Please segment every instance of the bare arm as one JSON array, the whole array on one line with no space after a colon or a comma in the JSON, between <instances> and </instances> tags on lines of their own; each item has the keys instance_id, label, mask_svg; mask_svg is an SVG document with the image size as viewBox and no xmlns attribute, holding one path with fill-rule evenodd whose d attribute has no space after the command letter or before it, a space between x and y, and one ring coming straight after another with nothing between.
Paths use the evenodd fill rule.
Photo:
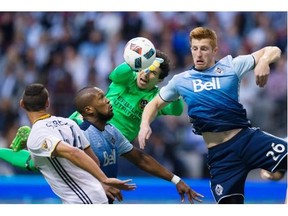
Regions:
<instances>
[{"instance_id":1,"label":"bare arm","mask_svg":"<svg viewBox=\"0 0 288 216\"><path fill-rule=\"evenodd\" d=\"M122 155L124 157L141 169L150 174L166 180L169 181L171 180L174 174L164 167L159 163L152 157L143 151L135 147L132 150Z\"/></svg>"},{"instance_id":2,"label":"bare arm","mask_svg":"<svg viewBox=\"0 0 288 216\"><path fill-rule=\"evenodd\" d=\"M173 176L176 176L157 161L152 157L143 151L135 147L130 151L122 155L124 157L137 166L141 169L152 175L153 175L168 181L172 181ZM199 199L204 197L200 194L194 191L182 180L181 180L176 183L176 187L179 194L181 198L182 203L185 199L185 195L187 196L190 203L194 203L194 200L200 202L203 200Z\"/></svg>"},{"instance_id":3,"label":"bare arm","mask_svg":"<svg viewBox=\"0 0 288 216\"><path fill-rule=\"evenodd\" d=\"M99 167L100 165L100 163L98 158L93 151L90 145L88 148L84 149L85 153L91 157L96 163Z\"/></svg>"},{"instance_id":4,"label":"bare arm","mask_svg":"<svg viewBox=\"0 0 288 216\"><path fill-rule=\"evenodd\" d=\"M108 178L103 172L94 160L90 157L83 151L79 149L72 147L64 142L60 141L53 152L53 156L61 157L65 158L70 161L77 166L88 172L96 178L102 183L115 187L119 189L128 190L134 190L136 185L132 184L126 184L132 180L126 180L122 181L118 179L112 178Z\"/></svg>"},{"instance_id":5,"label":"bare arm","mask_svg":"<svg viewBox=\"0 0 288 216\"><path fill-rule=\"evenodd\" d=\"M157 115L158 111L160 110L167 105L168 105L168 103L162 100L159 95L156 95L145 107L142 116L142 118L140 126L140 130L138 135L138 139L139 143L141 149L144 149L146 144L146 140L148 140L151 135L152 131L150 127L150 125Z\"/></svg>"},{"instance_id":6,"label":"bare arm","mask_svg":"<svg viewBox=\"0 0 288 216\"><path fill-rule=\"evenodd\" d=\"M255 60L255 65L254 72L256 80L256 84L260 87L264 87L266 84L270 73L270 69L269 65L272 63L276 62L281 56L281 51L278 47L274 46L267 46L253 53L252 54Z\"/></svg>"}]
</instances>

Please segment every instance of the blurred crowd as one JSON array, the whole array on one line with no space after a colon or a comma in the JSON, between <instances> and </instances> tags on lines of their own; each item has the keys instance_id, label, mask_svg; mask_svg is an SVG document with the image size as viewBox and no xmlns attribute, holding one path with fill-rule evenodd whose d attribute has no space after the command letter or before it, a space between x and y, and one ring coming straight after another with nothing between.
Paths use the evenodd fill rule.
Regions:
<instances>
[{"instance_id":1,"label":"blurred crowd","mask_svg":"<svg viewBox=\"0 0 288 216\"><path fill-rule=\"evenodd\" d=\"M219 41L219 58L229 54L233 56L250 53L268 45L277 45L282 51L282 59L271 66L271 73L268 83L265 88L259 88L255 83L253 72L246 76L241 84L240 93L240 100L246 108L253 125L259 127L268 132L281 137L287 137L287 12L148 12L0 12L0 147L8 147L14 137L19 126L30 125L27 118L18 105L24 86L33 82L40 82L45 84L50 92L51 100L50 113L67 117L74 111L73 100L76 91L85 86L90 85L98 86L106 91L109 84L108 75L114 67L123 62L123 50L127 41L134 37L141 36L149 38L154 44L156 48L162 50L170 57L173 67L169 75L160 85L166 84L171 76L191 67L192 63L189 40L189 33L195 26L206 26L214 29L218 35ZM173 172L183 177L206 178L208 174L205 162L207 149L201 136L193 134L185 112L181 117L165 116L159 118L152 124L153 134L145 151L149 153ZM132 166L129 162L121 161L119 169L120 175L143 176L148 175ZM27 173L0 161L0 175L10 175ZM132 143L138 147L137 139Z\"/></svg>"}]
</instances>

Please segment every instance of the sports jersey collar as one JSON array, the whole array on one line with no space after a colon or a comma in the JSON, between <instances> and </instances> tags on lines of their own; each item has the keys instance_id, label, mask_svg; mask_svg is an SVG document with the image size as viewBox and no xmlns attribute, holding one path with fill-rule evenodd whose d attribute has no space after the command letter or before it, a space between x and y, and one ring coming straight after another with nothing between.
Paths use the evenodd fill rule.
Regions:
<instances>
[{"instance_id":1,"label":"sports jersey collar","mask_svg":"<svg viewBox=\"0 0 288 216\"><path fill-rule=\"evenodd\" d=\"M37 121L45 119L51 117L51 115L49 114L45 114L41 116L32 122L34 123L32 124L35 124Z\"/></svg>"},{"instance_id":2,"label":"sports jersey collar","mask_svg":"<svg viewBox=\"0 0 288 216\"><path fill-rule=\"evenodd\" d=\"M199 72L203 72L209 69L209 68L202 70L196 69L194 65L189 69L192 70L192 69ZM211 67L210 68L214 67L217 63L219 61L215 61L215 64Z\"/></svg>"}]
</instances>

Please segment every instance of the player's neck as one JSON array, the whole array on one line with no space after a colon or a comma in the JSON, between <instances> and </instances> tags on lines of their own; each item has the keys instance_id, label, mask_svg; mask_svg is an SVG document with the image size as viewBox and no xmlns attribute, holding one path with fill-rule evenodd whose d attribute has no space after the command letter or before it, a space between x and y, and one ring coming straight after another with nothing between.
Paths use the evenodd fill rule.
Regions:
<instances>
[{"instance_id":1,"label":"player's neck","mask_svg":"<svg viewBox=\"0 0 288 216\"><path fill-rule=\"evenodd\" d=\"M105 126L107 122L105 121L101 121L97 119L93 118L92 118L87 117L83 119L89 122L95 126L98 130L103 131L105 130Z\"/></svg>"},{"instance_id":2,"label":"player's neck","mask_svg":"<svg viewBox=\"0 0 288 216\"><path fill-rule=\"evenodd\" d=\"M37 121L45 119L50 117L52 116L45 111L40 111L38 112L31 112L27 115L29 115L30 123L31 121L32 125L36 123Z\"/></svg>"}]
</instances>

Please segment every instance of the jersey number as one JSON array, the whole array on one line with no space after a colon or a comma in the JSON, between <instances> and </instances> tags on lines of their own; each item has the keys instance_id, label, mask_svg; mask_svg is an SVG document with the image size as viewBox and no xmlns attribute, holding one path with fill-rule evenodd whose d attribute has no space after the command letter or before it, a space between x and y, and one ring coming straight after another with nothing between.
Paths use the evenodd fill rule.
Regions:
<instances>
[{"instance_id":1,"label":"jersey number","mask_svg":"<svg viewBox=\"0 0 288 216\"><path fill-rule=\"evenodd\" d=\"M70 145L72 144L72 146L78 148L78 149L82 149L82 147L81 143L80 138L77 134L72 124L69 128L70 128L72 135L73 139L73 143L72 143L71 143L69 138L65 137L65 133L64 135L63 132L59 129L58 129L64 141L70 144Z\"/></svg>"},{"instance_id":2,"label":"jersey number","mask_svg":"<svg viewBox=\"0 0 288 216\"><path fill-rule=\"evenodd\" d=\"M271 146L273 150L272 150L268 152L267 153L266 155L267 157L271 156L275 162L276 161L277 161L280 155L280 153L284 152L285 150L285 146L282 144L278 144L272 143ZM275 156L275 153L278 153L278 156Z\"/></svg>"}]
</instances>

